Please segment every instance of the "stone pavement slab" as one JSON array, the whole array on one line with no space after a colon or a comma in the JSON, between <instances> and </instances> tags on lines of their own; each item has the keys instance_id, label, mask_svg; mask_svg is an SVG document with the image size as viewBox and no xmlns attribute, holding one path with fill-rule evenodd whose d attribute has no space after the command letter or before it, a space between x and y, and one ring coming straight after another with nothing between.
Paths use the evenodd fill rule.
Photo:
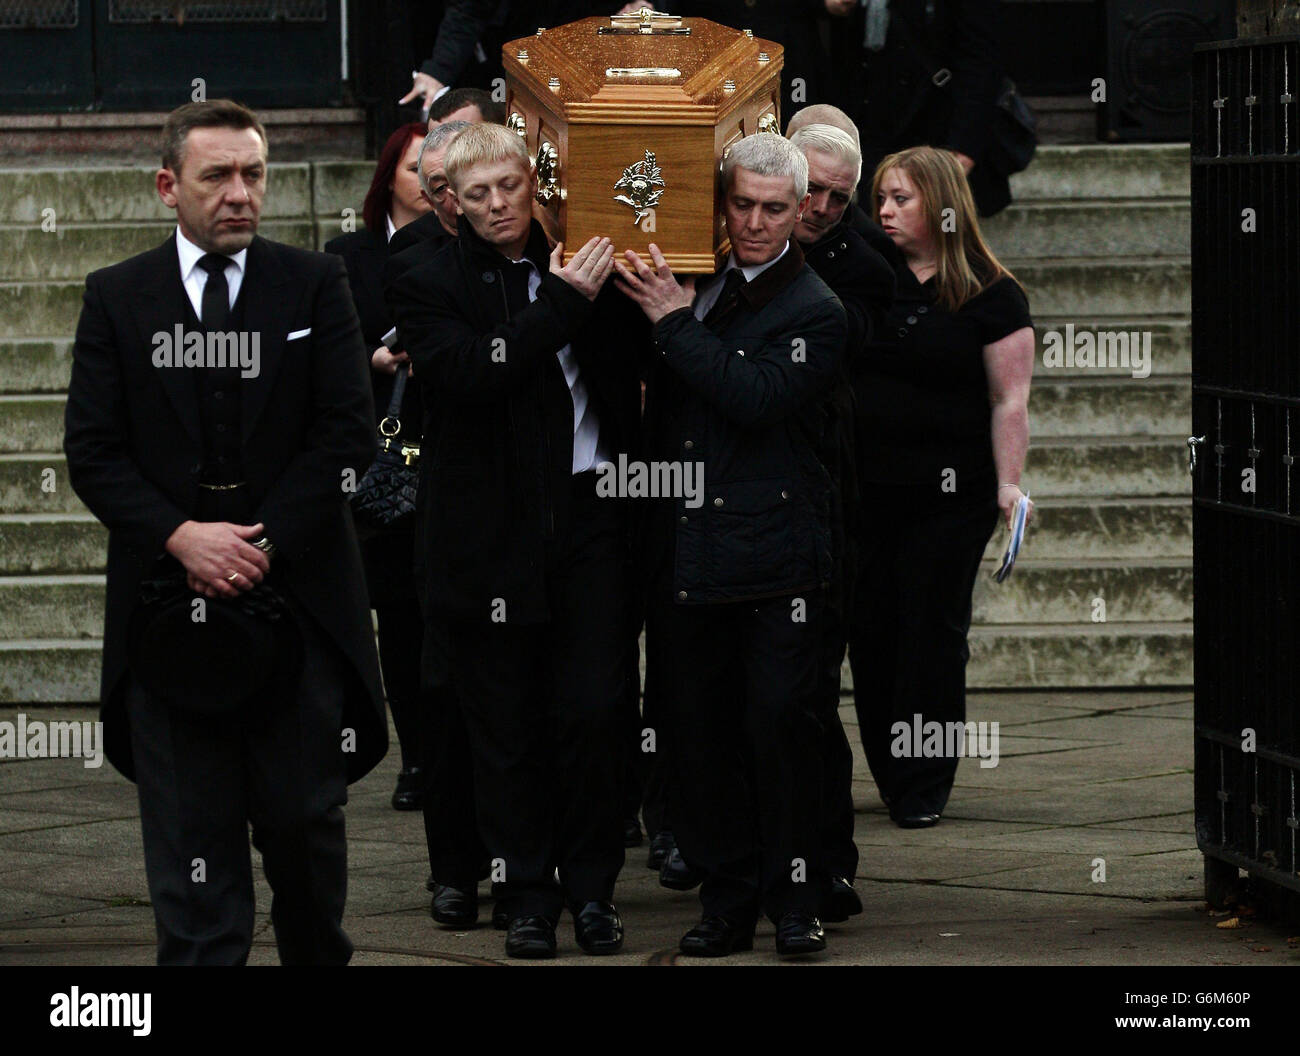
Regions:
<instances>
[{"instance_id":1,"label":"stone pavement slab","mask_svg":"<svg viewBox=\"0 0 1300 1056\"><path fill-rule=\"evenodd\" d=\"M891 824L865 766L849 701L840 710L855 753L856 834L861 856L856 883L866 908L862 916L828 928L830 950L814 964L1152 964L1300 964L1300 940L1283 925L1247 918L1241 928L1226 930L1205 910L1192 810L1192 705L1186 691L1033 693L971 693L969 718L1001 723L999 764L989 769L965 759L943 822L931 830L906 831ZM147 895L134 787L108 766L85 770L79 760L0 761L0 965L144 965L154 961L154 926ZM388 805L399 761L395 752L349 793L348 818L350 872L346 926L357 948L353 964L503 965L503 936L488 925L492 905L486 884L481 888L480 928L444 931L428 917L427 861L420 813L397 813ZM625 950L598 963L699 966L675 954L678 938L699 919L697 895L664 890L644 866L646 846L629 849L616 897L628 931ZM250 964L278 963L268 915L270 892L253 851L259 912ZM576 947L567 914L559 929L560 956L556 962L510 962L529 967L592 964ZM771 924L760 922L755 951L730 957L726 964L775 965ZM31 709L45 719L93 719L88 708ZM1096 858L1105 860L1105 881L1097 880Z\"/></svg>"}]
</instances>

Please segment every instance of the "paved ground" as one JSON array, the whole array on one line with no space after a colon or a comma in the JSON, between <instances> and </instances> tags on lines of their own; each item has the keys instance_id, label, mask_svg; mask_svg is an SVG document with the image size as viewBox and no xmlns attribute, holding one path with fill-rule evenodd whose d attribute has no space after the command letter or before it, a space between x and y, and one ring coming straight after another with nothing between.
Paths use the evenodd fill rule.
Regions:
<instances>
[{"instance_id":1,"label":"paved ground","mask_svg":"<svg viewBox=\"0 0 1300 1056\"><path fill-rule=\"evenodd\" d=\"M1267 922L1211 916L1202 902L1201 859L1192 834L1192 703L1188 692L973 694L969 718L1000 722L1000 763L992 769L964 760L947 814L936 829L905 832L889 822L859 755L856 786L857 840L862 853L857 882L867 911L833 930L825 964L1300 964L1300 937ZM127 964L153 961L153 924L144 875L134 787L109 768L85 769L79 760L0 761L0 964ZM503 962L502 935L486 926L467 932L442 931L428 918L427 867L420 816L388 807L398 761L392 756L353 789L348 812L351 864L347 927L358 949L353 964ZM698 919L695 894L666 891L644 866L645 848L632 849L616 897L629 933L625 952L605 963L699 963L673 957L678 938ZM267 914L270 893L258 874L259 925L252 962L276 962ZM770 926L763 924L754 951L732 959L739 964L775 963ZM575 946L567 917L560 932L560 965L590 963ZM30 709L32 719L93 718L89 709Z\"/></svg>"}]
</instances>

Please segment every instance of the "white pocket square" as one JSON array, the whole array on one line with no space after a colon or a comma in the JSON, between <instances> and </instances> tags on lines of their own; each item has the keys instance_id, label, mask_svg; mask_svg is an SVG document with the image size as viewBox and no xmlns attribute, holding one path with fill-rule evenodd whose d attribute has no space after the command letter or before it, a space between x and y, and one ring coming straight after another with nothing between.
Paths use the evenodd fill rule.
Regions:
<instances>
[{"instance_id":1,"label":"white pocket square","mask_svg":"<svg viewBox=\"0 0 1300 1056\"><path fill-rule=\"evenodd\" d=\"M286 341L290 341L310 335L312 331L310 327L292 332L287 335Z\"/></svg>"}]
</instances>

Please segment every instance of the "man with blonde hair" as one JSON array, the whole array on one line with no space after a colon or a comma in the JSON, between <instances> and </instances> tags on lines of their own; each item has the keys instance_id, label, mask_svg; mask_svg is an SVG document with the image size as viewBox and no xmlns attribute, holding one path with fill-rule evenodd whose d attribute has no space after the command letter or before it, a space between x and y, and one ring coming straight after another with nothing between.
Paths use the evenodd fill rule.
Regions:
<instances>
[{"instance_id":1,"label":"man with blonde hair","mask_svg":"<svg viewBox=\"0 0 1300 1056\"><path fill-rule=\"evenodd\" d=\"M505 949L510 957L554 957L556 924L566 902L574 918L576 942L589 954L613 954L623 946L623 926L611 899L622 861L623 699L629 663L627 568L629 522L623 499L600 496L596 466L634 452L639 429L639 387L634 350L640 314L604 284L614 264L611 240L594 237L565 264L563 243L551 248L530 209L538 185L522 140L503 126L480 124L461 131L447 150L443 169L459 207L458 238L440 254L401 275L389 294L417 379L435 408L424 444L419 497L426 611L447 621L453 682L473 754L479 826L509 923Z\"/></svg>"}]
</instances>

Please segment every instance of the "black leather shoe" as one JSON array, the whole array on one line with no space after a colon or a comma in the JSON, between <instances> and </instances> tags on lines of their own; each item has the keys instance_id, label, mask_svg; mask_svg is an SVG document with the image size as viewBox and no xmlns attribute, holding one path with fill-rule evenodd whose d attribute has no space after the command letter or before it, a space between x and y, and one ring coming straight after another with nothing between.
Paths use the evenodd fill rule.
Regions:
<instances>
[{"instance_id":1,"label":"black leather shoe","mask_svg":"<svg viewBox=\"0 0 1300 1056\"><path fill-rule=\"evenodd\" d=\"M495 930L504 931L508 930L510 921L505 909L499 901L494 908L492 916L492 925Z\"/></svg>"},{"instance_id":2,"label":"black leather shoe","mask_svg":"<svg viewBox=\"0 0 1300 1056\"><path fill-rule=\"evenodd\" d=\"M917 812L901 813L894 818L897 825L902 828L909 829L932 827L940 821L941 815L936 812L917 811Z\"/></svg>"},{"instance_id":3,"label":"black leather shoe","mask_svg":"<svg viewBox=\"0 0 1300 1056\"><path fill-rule=\"evenodd\" d=\"M605 901L591 901L579 908L574 914L575 939L580 948L589 955L607 955L616 953L622 948L624 941L624 931L620 916L612 904Z\"/></svg>"},{"instance_id":4,"label":"black leather shoe","mask_svg":"<svg viewBox=\"0 0 1300 1056\"><path fill-rule=\"evenodd\" d=\"M525 916L516 918L509 922L505 945L506 955L513 958L532 959L547 959L556 957L556 946L555 929L549 920L541 916Z\"/></svg>"},{"instance_id":5,"label":"black leather shoe","mask_svg":"<svg viewBox=\"0 0 1300 1056\"><path fill-rule=\"evenodd\" d=\"M639 821L635 816L625 820L624 825L623 839L625 848L636 847L640 846L643 841L643 835Z\"/></svg>"},{"instance_id":6,"label":"black leather shoe","mask_svg":"<svg viewBox=\"0 0 1300 1056\"><path fill-rule=\"evenodd\" d=\"M646 864L647 868L657 871L661 869L665 861L672 852L674 845L674 839L672 833L668 831L659 831L652 836L650 843L649 852Z\"/></svg>"},{"instance_id":7,"label":"black leather shoe","mask_svg":"<svg viewBox=\"0 0 1300 1056\"><path fill-rule=\"evenodd\" d=\"M689 956L706 957L724 957L734 952L753 950L753 927L741 928L722 917L705 917L680 940L679 947L682 953Z\"/></svg>"},{"instance_id":8,"label":"black leather shoe","mask_svg":"<svg viewBox=\"0 0 1300 1056\"><path fill-rule=\"evenodd\" d=\"M471 927L477 923L478 914L477 893L474 889L461 889L449 885L435 884L431 907L431 914L434 920L443 926L463 928Z\"/></svg>"},{"instance_id":9,"label":"black leather shoe","mask_svg":"<svg viewBox=\"0 0 1300 1056\"><path fill-rule=\"evenodd\" d=\"M430 873L426 881L426 890L430 892L435 891L438 885L432 873Z\"/></svg>"},{"instance_id":10,"label":"black leather shoe","mask_svg":"<svg viewBox=\"0 0 1300 1056\"><path fill-rule=\"evenodd\" d=\"M787 912L781 918L776 929L776 949L780 956L796 956L819 952L826 949L825 935L819 920L814 916L801 912Z\"/></svg>"},{"instance_id":11,"label":"black leather shoe","mask_svg":"<svg viewBox=\"0 0 1300 1056\"><path fill-rule=\"evenodd\" d=\"M822 919L829 923L840 923L846 921L849 917L860 914L863 908L860 898L848 879L840 877L833 877L823 906Z\"/></svg>"},{"instance_id":12,"label":"black leather shoe","mask_svg":"<svg viewBox=\"0 0 1300 1056\"><path fill-rule=\"evenodd\" d=\"M424 772L418 767L400 770L391 802L393 808L400 811L410 811L422 809L422 787L424 780Z\"/></svg>"},{"instance_id":13,"label":"black leather shoe","mask_svg":"<svg viewBox=\"0 0 1300 1056\"><path fill-rule=\"evenodd\" d=\"M677 891L689 891L700 885L705 875L703 871L692 866L683 859L675 845L661 868L659 880L661 886Z\"/></svg>"}]
</instances>

